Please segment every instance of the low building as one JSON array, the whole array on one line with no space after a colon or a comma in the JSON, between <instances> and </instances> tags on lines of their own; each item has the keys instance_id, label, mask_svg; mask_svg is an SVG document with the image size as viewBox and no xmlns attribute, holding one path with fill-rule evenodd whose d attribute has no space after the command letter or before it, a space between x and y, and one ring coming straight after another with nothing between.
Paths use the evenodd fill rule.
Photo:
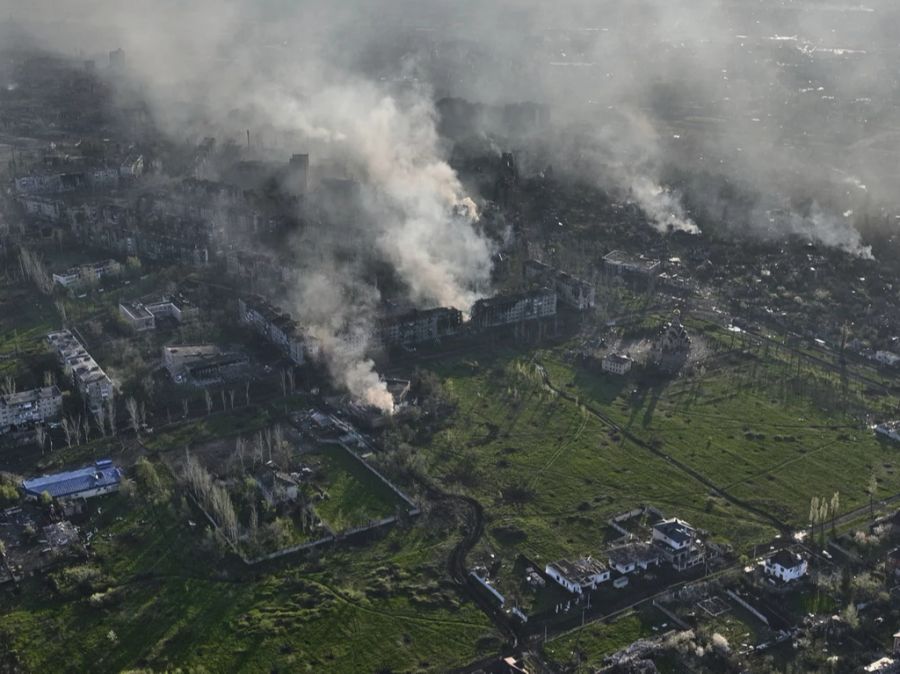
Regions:
<instances>
[{"instance_id":1,"label":"low building","mask_svg":"<svg viewBox=\"0 0 900 674\"><path fill-rule=\"evenodd\" d=\"M686 522L676 518L671 518L657 523L652 528L652 542L660 551L664 559L677 570L683 571L703 563L706 558L705 549L695 529Z\"/></svg>"},{"instance_id":2,"label":"low building","mask_svg":"<svg viewBox=\"0 0 900 674\"><path fill-rule=\"evenodd\" d=\"M631 358L624 354L619 354L613 353L605 356L602 360L602 371L622 376L626 375L632 368L633 362Z\"/></svg>"},{"instance_id":3,"label":"low building","mask_svg":"<svg viewBox=\"0 0 900 674\"><path fill-rule=\"evenodd\" d=\"M471 324L477 329L485 329L509 325L529 321L554 317L557 313L557 296L555 291L547 288L543 288L520 293L500 296L479 300L473 306L471 316Z\"/></svg>"},{"instance_id":4,"label":"low building","mask_svg":"<svg viewBox=\"0 0 900 674\"><path fill-rule=\"evenodd\" d=\"M875 433L893 441L900 442L900 420L890 421L884 422L875 426Z\"/></svg>"},{"instance_id":5,"label":"low building","mask_svg":"<svg viewBox=\"0 0 900 674\"><path fill-rule=\"evenodd\" d=\"M609 580L610 576L610 569L601 561L590 557L586 557L575 561L562 560L548 564L545 568L545 574L570 592L578 594L595 589L599 584Z\"/></svg>"},{"instance_id":6,"label":"low building","mask_svg":"<svg viewBox=\"0 0 900 674\"><path fill-rule=\"evenodd\" d=\"M146 306L140 303L119 303L119 315L135 332L141 332L154 330L156 326L155 316L148 310Z\"/></svg>"},{"instance_id":7,"label":"low building","mask_svg":"<svg viewBox=\"0 0 900 674\"><path fill-rule=\"evenodd\" d=\"M261 474L256 480L262 494L265 499L272 507L296 501L299 494L299 480L292 475L272 467Z\"/></svg>"},{"instance_id":8,"label":"low building","mask_svg":"<svg viewBox=\"0 0 900 674\"><path fill-rule=\"evenodd\" d=\"M20 427L53 419L58 418L62 411L62 394L56 386L51 386L0 396L0 433L6 432L15 427Z\"/></svg>"},{"instance_id":9,"label":"low building","mask_svg":"<svg viewBox=\"0 0 900 674\"><path fill-rule=\"evenodd\" d=\"M65 500L74 499L85 499L117 491L120 486L123 473L111 460L99 460L94 465L71 471L38 477L23 481L21 486L26 498L39 499L45 491L53 498Z\"/></svg>"},{"instance_id":10,"label":"low building","mask_svg":"<svg viewBox=\"0 0 900 674\"><path fill-rule=\"evenodd\" d=\"M77 338L68 329L48 334L48 341L56 349L61 366L71 376L74 387L84 399L91 411L95 413L112 398L114 391L113 383Z\"/></svg>"},{"instance_id":11,"label":"low building","mask_svg":"<svg viewBox=\"0 0 900 674\"><path fill-rule=\"evenodd\" d=\"M617 275L630 274L634 274L647 277L655 276L659 271L661 267L661 261L632 255L622 250L614 250L603 257L604 267L608 272Z\"/></svg>"},{"instance_id":12,"label":"low building","mask_svg":"<svg viewBox=\"0 0 900 674\"><path fill-rule=\"evenodd\" d=\"M646 570L651 566L657 566L660 561L661 554L657 548L650 543L632 543L610 549L607 553L610 566L620 574L629 574L639 570Z\"/></svg>"},{"instance_id":13,"label":"low building","mask_svg":"<svg viewBox=\"0 0 900 674\"><path fill-rule=\"evenodd\" d=\"M198 309L179 296L174 298L164 298L154 302L145 303L139 302L119 303L119 315L137 332L154 330L157 326L157 318L169 318L179 323L196 317Z\"/></svg>"},{"instance_id":14,"label":"low building","mask_svg":"<svg viewBox=\"0 0 900 674\"><path fill-rule=\"evenodd\" d=\"M67 288L74 287L79 287L92 284L105 277L119 274L121 270L121 264L114 260L110 259L98 262L85 264L70 268L62 273L53 273L52 278L55 283Z\"/></svg>"},{"instance_id":15,"label":"low building","mask_svg":"<svg viewBox=\"0 0 900 674\"><path fill-rule=\"evenodd\" d=\"M201 385L240 377L245 374L249 359L246 354L233 351L226 351L215 345L179 345L163 348L163 364L176 384L188 383Z\"/></svg>"},{"instance_id":16,"label":"low building","mask_svg":"<svg viewBox=\"0 0 900 674\"><path fill-rule=\"evenodd\" d=\"M798 553L793 553L786 549L781 549L773 555L765 560L765 564L764 568L767 575L777 578L785 582L792 582L806 575L808 564L806 560Z\"/></svg>"},{"instance_id":17,"label":"low building","mask_svg":"<svg viewBox=\"0 0 900 674\"><path fill-rule=\"evenodd\" d=\"M594 307L596 303L596 291L593 285L568 273L534 259L525 261L523 268L524 275L527 280L540 283L553 288L556 292L558 301L578 311L583 311Z\"/></svg>"}]
</instances>

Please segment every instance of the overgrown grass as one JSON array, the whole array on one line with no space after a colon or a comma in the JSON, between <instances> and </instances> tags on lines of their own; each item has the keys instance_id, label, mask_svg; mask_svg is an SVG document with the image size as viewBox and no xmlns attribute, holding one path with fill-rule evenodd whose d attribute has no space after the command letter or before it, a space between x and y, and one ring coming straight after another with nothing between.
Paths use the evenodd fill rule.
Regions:
<instances>
[{"instance_id":1,"label":"overgrown grass","mask_svg":"<svg viewBox=\"0 0 900 674\"><path fill-rule=\"evenodd\" d=\"M395 514L397 507L404 505L400 498L342 447L325 446L313 455L322 464L327 497L315 505L316 512L328 525L334 531L338 532Z\"/></svg>"}]
</instances>

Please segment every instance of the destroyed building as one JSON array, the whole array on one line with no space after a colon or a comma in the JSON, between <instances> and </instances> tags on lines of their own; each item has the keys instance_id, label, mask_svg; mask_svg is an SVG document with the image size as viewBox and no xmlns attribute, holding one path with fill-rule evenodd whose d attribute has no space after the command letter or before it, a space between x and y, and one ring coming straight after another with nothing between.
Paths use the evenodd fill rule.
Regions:
<instances>
[{"instance_id":1,"label":"destroyed building","mask_svg":"<svg viewBox=\"0 0 900 674\"><path fill-rule=\"evenodd\" d=\"M78 339L67 329L47 335L48 341L56 349L59 361L65 372L69 374L76 390L82 397L92 412L96 413L103 408L112 397L114 392L114 386L110 379Z\"/></svg>"},{"instance_id":2,"label":"destroyed building","mask_svg":"<svg viewBox=\"0 0 900 674\"><path fill-rule=\"evenodd\" d=\"M67 288L73 287L77 288L95 283L103 278L121 273L121 264L115 260L109 259L93 263L84 264L72 267L63 272L52 274L52 278L55 283Z\"/></svg>"},{"instance_id":3,"label":"destroyed building","mask_svg":"<svg viewBox=\"0 0 900 674\"><path fill-rule=\"evenodd\" d=\"M56 386L49 386L0 396L0 433L8 432L12 427L16 428L57 418L62 414L62 394Z\"/></svg>"},{"instance_id":4,"label":"destroyed building","mask_svg":"<svg viewBox=\"0 0 900 674\"><path fill-rule=\"evenodd\" d=\"M462 326L462 314L458 309L441 307L428 310L414 310L393 316L382 318L378 324L378 333L382 343L386 346L401 345L413 345L436 341L457 334Z\"/></svg>"},{"instance_id":5,"label":"destroyed building","mask_svg":"<svg viewBox=\"0 0 900 674\"><path fill-rule=\"evenodd\" d=\"M264 299L258 297L254 298L242 298L238 299L239 319L242 323L250 326L280 350L297 365L302 365L305 361L305 343L298 326L289 314L282 313L279 309Z\"/></svg>"},{"instance_id":6,"label":"destroyed building","mask_svg":"<svg viewBox=\"0 0 900 674\"><path fill-rule=\"evenodd\" d=\"M474 304L471 314L471 324L474 329L480 330L555 317L557 313L557 296L555 291L547 288L542 288L519 293L498 296L491 298L479 300Z\"/></svg>"},{"instance_id":7,"label":"destroyed building","mask_svg":"<svg viewBox=\"0 0 900 674\"><path fill-rule=\"evenodd\" d=\"M524 263L523 270L526 280L539 283L555 289L559 302L578 311L583 311L594 307L596 303L596 291L593 285L562 271L534 259L530 259Z\"/></svg>"},{"instance_id":8,"label":"destroyed building","mask_svg":"<svg viewBox=\"0 0 900 674\"><path fill-rule=\"evenodd\" d=\"M250 360L247 355L239 352L225 350L215 345L179 345L163 347L163 364L175 383L182 384L204 385L244 377Z\"/></svg>"},{"instance_id":9,"label":"destroyed building","mask_svg":"<svg viewBox=\"0 0 900 674\"><path fill-rule=\"evenodd\" d=\"M686 361L691 347L691 337L677 315L672 320L664 324L654 340L649 354L650 362L664 372L677 372Z\"/></svg>"}]
</instances>

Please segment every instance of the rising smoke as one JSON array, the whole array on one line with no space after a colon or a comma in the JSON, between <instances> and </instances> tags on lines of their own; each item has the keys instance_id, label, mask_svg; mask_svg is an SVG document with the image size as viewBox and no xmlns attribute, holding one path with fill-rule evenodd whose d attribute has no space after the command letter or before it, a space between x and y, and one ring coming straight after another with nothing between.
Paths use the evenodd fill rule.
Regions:
<instances>
[{"instance_id":1,"label":"rising smoke","mask_svg":"<svg viewBox=\"0 0 900 674\"><path fill-rule=\"evenodd\" d=\"M640 206L656 229L697 234L713 225L726 233L772 237L796 235L864 257L872 256L861 235L862 225L896 227L892 218L870 218L880 204L896 208L900 142L893 38L900 23L900 8L886 0L862 4L764 0L760 2L669 0L565 0L557 4L534 0L348 0L344 2L261 0L191 1L81 0L20 3L0 0L0 12L25 23L43 45L73 53L125 48L135 89L151 103L155 121L177 141L211 135L235 139L251 126L270 146L330 157L363 186L364 218L331 231L308 230L296 242L299 276L289 304L318 340L333 375L358 397L388 409L388 396L365 353L380 296L362 259L374 257L392 266L416 306L451 305L464 310L488 287L492 246L478 227L477 208L444 158L448 153L436 131L435 99L448 95L496 105L532 101L546 105L549 117L517 133L485 122L477 129L491 146L524 148L552 164L559 175L586 180Z\"/></svg>"}]
</instances>

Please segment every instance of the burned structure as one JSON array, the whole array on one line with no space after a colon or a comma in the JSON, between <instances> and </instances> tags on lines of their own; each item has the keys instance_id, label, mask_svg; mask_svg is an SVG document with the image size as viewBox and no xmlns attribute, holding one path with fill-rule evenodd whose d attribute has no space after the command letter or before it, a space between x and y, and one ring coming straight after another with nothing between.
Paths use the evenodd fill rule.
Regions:
<instances>
[{"instance_id":1,"label":"burned structure","mask_svg":"<svg viewBox=\"0 0 900 674\"><path fill-rule=\"evenodd\" d=\"M378 324L378 335L383 345L388 346L400 345L407 346L439 341L444 338L453 336L459 333L462 327L462 313L454 308L441 307L427 310L413 310L381 319Z\"/></svg>"},{"instance_id":2,"label":"burned structure","mask_svg":"<svg viewBox=\"0 0 900 674\"><path fill-rule=\"evenodd\" d=\"M305 361L306 343L297 324L290 315L284 313L267 301L258 297L253 298L240 298L238 302L239 320L252 328L281 350L295 365L302 365Z\"/></svg>"},{"instance_id":3,"label":"burned structure","mask_svg":"<svg viewBox=\"0 0 900 674\"><path fill-rule=\"evenodd\" d=\"M56 386L50 386L16 393L12 393L0 396L0 433L6 432L13 428L17 428L58 418L62 411L62 394Z\"/></svg>"},{"instance_id":4,"label":"burned structure","mask_svg":"<svg viewBox=\"0 0 900 674\"><path fill-rule=\"evenodd\" d=\"M557 314L557 293L548 287L518 293L498 296L486 299L478 300L473 306L471 314L471 327L477 331L508 326L513 326L525 323L555 318Z\"/></svg>"},{"instance_id":5,"label":"burned structure","mask_svg":"<svg viewBox=\"0 0 900 674\"><path fill-rule=\"evenodd\" d=\"M556 292L559 302L578 311L583 311L593 308L596 303L596 290L591 284L562 271L534 259L530 259L523 264L523 271L526 281L537 283L546 287L552 287Z\"/></svg>"},{"instance_id":6,"label":"burned structure","mask_svg":"<svg viewBox=\"0 0 900 674\"><path fill-rule=\"evenodd\" d=\"M68 329L48 334L48 340L57 353L60 364L71 377L75 389L81 395L91 412L96 414L108 404L114 393L114 387L112 381L98 364L79 340Z\"/></svg>"}]
</instances>

